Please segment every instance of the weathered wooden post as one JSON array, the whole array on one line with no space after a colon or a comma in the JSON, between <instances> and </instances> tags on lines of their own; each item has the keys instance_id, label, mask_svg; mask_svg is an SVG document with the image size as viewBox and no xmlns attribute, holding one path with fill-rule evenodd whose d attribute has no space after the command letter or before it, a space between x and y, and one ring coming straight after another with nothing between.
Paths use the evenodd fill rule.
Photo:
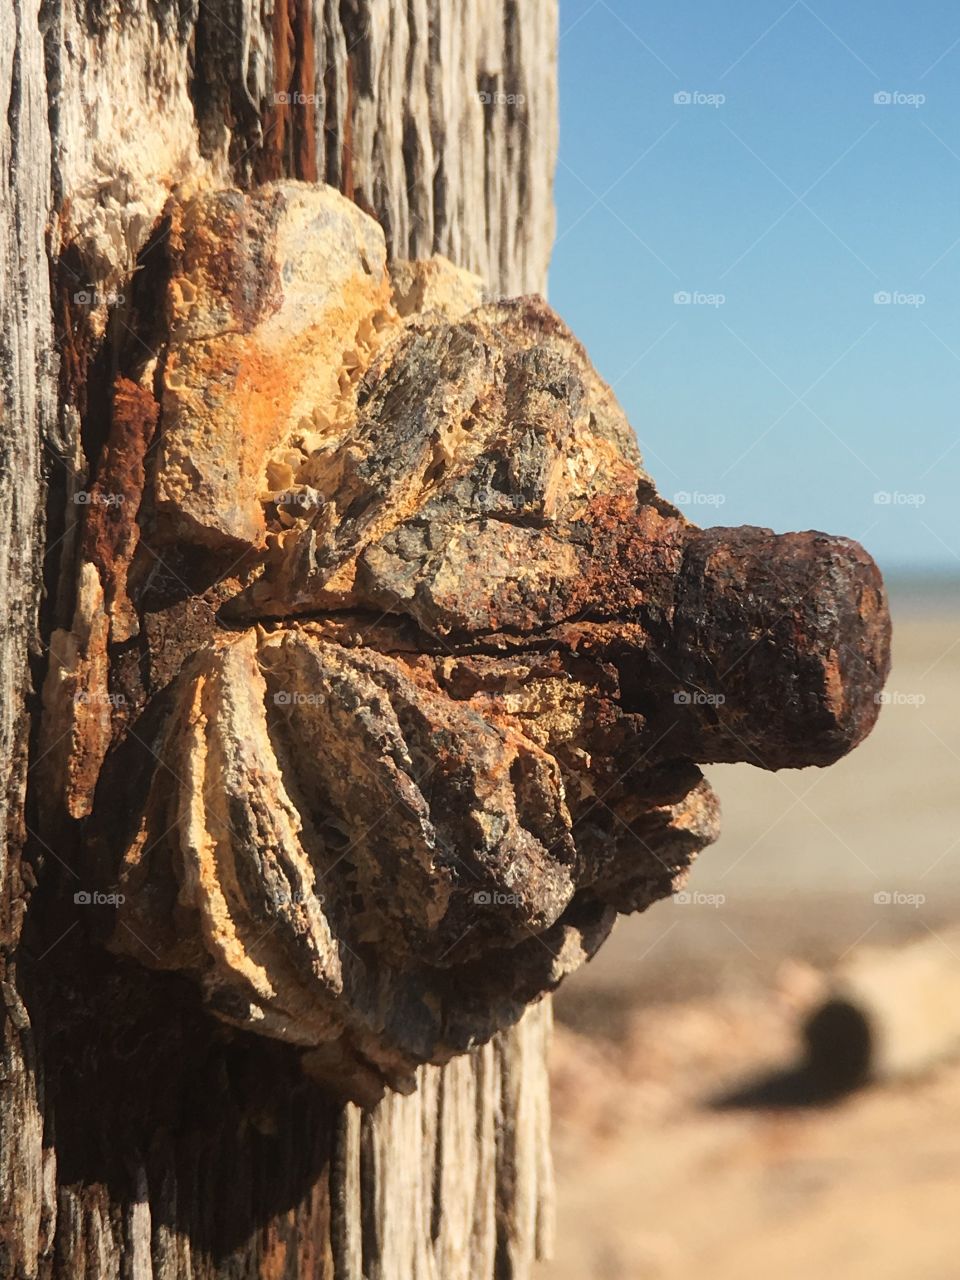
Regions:
<instances>
[{"instance_id":1,"label":"weathered wooden post","mask_svg":"<svg viewBox=\"0 0 960 1280\"><path fill-rule=\"evenodd\" d=\"M3 491L0 588L5 614L0 751L8 768L2 872L3 1054L0 1082L0 1276L61 1278L310 1277L463 1280L525 1275L550 1238L551 1187L545 1062L550 990L599 946L615 917L666 896L716 830L716 803L695 762L745 759L771 768L832 761L870 730L887 664L888 618L877 569L858 545L823 535L696 529L655 493L621 410L570 333L541 299L552 233L556 14L555 0L204 1L18 0L0 26L7 198L0 209Z\"/></svg>"}]
</instances>

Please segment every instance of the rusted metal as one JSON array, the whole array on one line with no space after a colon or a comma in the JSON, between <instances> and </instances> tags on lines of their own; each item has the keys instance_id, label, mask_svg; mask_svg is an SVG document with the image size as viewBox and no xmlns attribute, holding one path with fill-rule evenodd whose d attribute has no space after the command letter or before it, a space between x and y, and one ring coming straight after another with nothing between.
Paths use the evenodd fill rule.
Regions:
<instances>
[{"instance_id":1,"label":"rusted metal","mask_svg":"<svg viewBox=\"0 0 960 1280\"><path fill-rule=\"evenodd\" d=\"M420 1063L444 1061L509 1025L597 948L619 912L642 909L680 885L694 856L717 835L719 806L697 763L740 760L774 769L832 762L870 731L889 658L889 621L880 575L867 553L849 539L749 528L700 530L655 491L626 418L577 341L540 298L485 302L480 281L439 261L388 267L381 229L331 189L281 183L248 196L226 191L171 209L170 280L158 404L150 387L119 386L115 400L121 434L102 481L143 495L136 521L119 530L92 519L82 540L84 609L56 643L69 673L47 687L48 732L64 736L55 774L70 814L86 814L108 743L101 785L124 803L97 815L89 843L92 865L121 893L109 945L149 966L188 973L220 1019L303 1047L312 1070L358 1100L409 1086ZM64 725L75 689L107 710ZM144 486L141 451L158 416L160 440ZM133 672L124 644L136 631L145 651ZM133 622L114 607L127 577ZM130 689L126 711L114 714L110 692Z\"/></svg>"}]
</instances>

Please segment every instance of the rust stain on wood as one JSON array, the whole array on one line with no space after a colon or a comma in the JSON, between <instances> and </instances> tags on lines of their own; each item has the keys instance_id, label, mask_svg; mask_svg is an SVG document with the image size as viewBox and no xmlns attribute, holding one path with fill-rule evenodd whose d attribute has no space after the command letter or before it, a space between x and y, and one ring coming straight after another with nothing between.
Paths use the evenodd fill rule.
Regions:
<instances>
[{"instance_id":1,"label":"rust stain on wood","mask_svg":"<svg viewBox=\"0 0 960 1280\"><path fill-rule=\"evenodd\" d=\"M348 199L355 200L355 179L353 159L353 116L355 88L354 83L355 78L352 62L348 56L346 70L346 103L343 122L343 137L341 153L341 179L340 186L343 193Z\"/></svg>"},{"instance_id":2,"label":"rust stain on wood","mask_svg":"<svg viewBox=\"0 0 960 1280\"><path fill-rule=\"evenodd\" d=\"M317 161L317 106L315 44L313 26L313 7L308 0L276 0L272 26L274 58L273 99L264 114L263 144L255 168L256 175L261 182L290 176L305 181L316 181L319 176Z\"/></svg>"},{"instance_id":3,"label":"rust stain on wood","mask_svg":"<svg viewBox=\"0 0 960 1280\"><path fill-rule=\"evenodd\" d=\"M313 25L314 7L310 0L292 0L294 8L293 24L295 36L296 61L294 82L301 101L300 110L295 113L294 128L296 163L296 176L305 181L315 182L318 178L317 153L317 109L315 47Z\"/></svg>"}]
</instances>

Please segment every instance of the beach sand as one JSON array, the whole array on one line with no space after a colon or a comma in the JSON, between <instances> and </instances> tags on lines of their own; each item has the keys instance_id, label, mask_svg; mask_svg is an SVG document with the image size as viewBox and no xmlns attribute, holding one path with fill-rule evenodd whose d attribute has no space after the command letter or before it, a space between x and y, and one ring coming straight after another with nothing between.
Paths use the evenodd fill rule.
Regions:
<instances>
[{"instance_id":1,"label":"beach sand","mask_svg":"<svg viewBox=\"0 0 960 1280\"><path fill-rule=\"evenodd\" d=\"M723 836L701 855L686 887L691 901L659 903L642 916L621 920L599 956L562 988L556 999L558 1027L554 1066L559 1219L557 1261L541 1267L542 1280L638 1280L642 1277L806 1280L820 1273L843 1280L953 1280L960 1275L955 1214L960 1195L960 1066L947 1064L912 1082L867 1088L825 1108L716 1109L709 1100L753 1075L788 1063L797 1050L798 989L857 948L939 935L960 916L960 584L947 581L927 590L893 586L894 663L878 727L851 756L830 769L769 774L741 765L706 769L724 805Z\"/></svg>"}]
</instances>

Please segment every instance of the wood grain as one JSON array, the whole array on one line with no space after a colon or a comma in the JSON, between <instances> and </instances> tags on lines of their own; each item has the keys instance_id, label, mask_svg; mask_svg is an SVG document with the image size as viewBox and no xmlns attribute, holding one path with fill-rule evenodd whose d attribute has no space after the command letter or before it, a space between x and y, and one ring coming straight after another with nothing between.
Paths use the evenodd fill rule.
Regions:
<instances>
[{"instance_id":1,"label":"wood grain","mask_svg":"<svg viewBox=\"0 0 960 1280\"><path fill-rule=\"evenodd\" d=\"M483 1113L485 1166L470 1187L510 1220L503 1161L493 1159L490 1073L494 1054L507 1072L524 1029L449 1068L459 1082L441 1093L442 1068L421 1096L393 1101L393 1115L360 1117L306 1085L288 1055L262 1057L222 1040L175 982L145 986L121 964L98 955L74 907L79 830L70 823L29 844L23 878L37 881L20 941L27 746L37 708L29 659L42 680L50 636L75 617L77 495L96 482L111 414L109 388L116 367L139 381L152 358L150 278L150 254L167 236L162 210L175 190L254 185L268 177L326 178L382 222L393 255L418 258L441 251L507 293L544 287L553 223L551 184L556 141L555 0L472 0L465 5L387 0L295 0L267 7L251 1L55 0L43 5L17 0L0 22L0 150L7 189L0 207L0 511L0 601L3 607L0 755L4 768L0 911L5 1005L0 1103L0 1274L16 1277L306 1277L360 1275L384 1181L409 1176L405 1141L422 1129L424 1178L441 1130L447 1133L444 1186L457 1201L456 1145ZM423 1218L402 1224L395 1213L378 1274L403 1276L398 1258L424 1258L424 1275L442 1275L434 1252L432 1183L422 1183ZM491 1275L495 1228L489 1221L466 1241L442 1247L461 1256L460 1274ZM477 96L489 84L527 100L501 109ZM26 799L33 829L46 823L45 796L35 787ZM378 1150L375 1174L360 1153Z\"/></svg>"}]
</instances>

